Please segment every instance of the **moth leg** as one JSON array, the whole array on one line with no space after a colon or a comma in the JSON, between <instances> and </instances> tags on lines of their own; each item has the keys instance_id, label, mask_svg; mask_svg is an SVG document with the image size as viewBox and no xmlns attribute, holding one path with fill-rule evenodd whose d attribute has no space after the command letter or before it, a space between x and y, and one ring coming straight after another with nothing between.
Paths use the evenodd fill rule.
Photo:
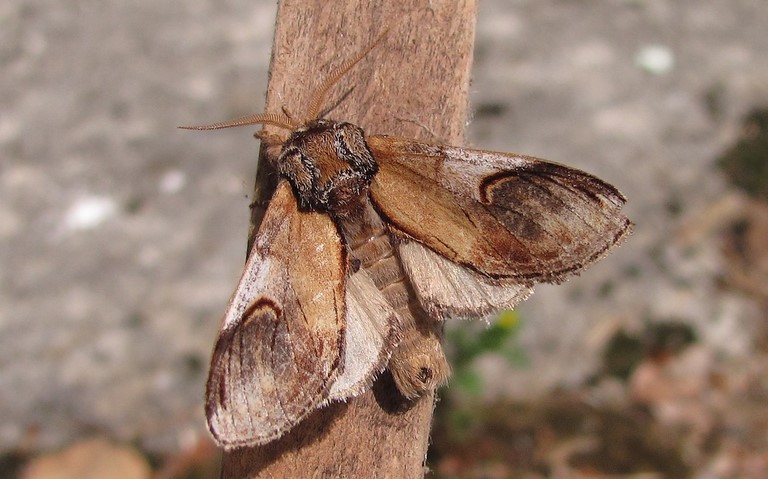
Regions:
<instances>
[{"instance_id":1,"label":"moth leg","mask_svg":"<svg viewBox=\"0 0 768 479\"><path fill-rule=\"evenodd\" d=\"M442 345L442 324L430 317L416 302L412 302L406 311L399 311L405 323L402 340L391 356L389 365L392 375L399 390L406 398L413 399L444 384L450 376L450 367L444 353Z\"/></svg>"},{"instance_id":2,"label":"moth leg","mask_svg":"<svg viewBox=\"0 0 768 479\"><path fill-rule=\"evenodd\" d=\"M396 116L395 119L405 122L410 123L415 125L425 132L430 136L429 142L439 144L447 144L447 142L431 128L427 125L416 119L412 119L403 117Z\"/></svg>"},{"instance_id":3,"label":"moth leg","mask_svg":"<svg viewBox=\"0 0 768 479\"><path fill-rule=\"evenodd\" d=\"M261 141L266 150L265 154L267 158L273 161L279 157L281 151L286 138L278 134L272 133L266 130L261 130L254 133L254 136Z\"/></svg>"}]
</instances>

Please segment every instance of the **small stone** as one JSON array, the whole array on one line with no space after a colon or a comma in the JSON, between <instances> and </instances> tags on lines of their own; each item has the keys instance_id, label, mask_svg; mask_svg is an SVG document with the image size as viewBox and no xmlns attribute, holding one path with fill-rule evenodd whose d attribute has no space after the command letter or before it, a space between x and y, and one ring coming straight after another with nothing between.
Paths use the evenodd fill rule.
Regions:
<instances>
[{"instance_id":1,"label":"small stone","mask_svg":"<svg viewBox=\"0 0 768 479\"><path fill-rule=\"evenodd\" d=\"M661 45L649 45L640 50L635 57L635 64L647 72L658 76L666 74L670 72L674 65L674 56L671 50L665 46Z\"/></svg>"},{"instance_id":2,"label":"small stone","mask_svg":"<svg viewBox=\"0 0 768 479\"><path fill-rule=\"evenodd\" d=\"M20 479L149 479L151 475L151 470L145 458L132 448L112 444L104 439L97 438L79 442L59 452L40 456L28 463L20 475Z\"/></svg>"}]
</instances>

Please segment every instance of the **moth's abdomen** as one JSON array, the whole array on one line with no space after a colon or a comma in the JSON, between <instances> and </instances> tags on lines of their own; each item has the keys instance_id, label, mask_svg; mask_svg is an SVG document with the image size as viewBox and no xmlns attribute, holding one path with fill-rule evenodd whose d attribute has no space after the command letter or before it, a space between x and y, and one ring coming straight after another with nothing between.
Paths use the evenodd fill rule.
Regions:
<instances>
[{"instance_id":1,"label":"moth's abdomen","mask_svg":"<svg viewBox=\"0 0 768 479\"><path fill-rule=\"evenodd\" d=\"M389 366L398 388L403 395L409 398L417 397L446 381L450 373L450 369L443 353L441 341L441 325L435 320L429 317L417 300L385 225L365 196L364 203L354 218L341 221L347 243L350 249L351 272L363 268L385 298L400 317L404 326L404 333L401 341L391 357Z\"/></svg>"},{"instance_id":2,"label":"moth's abdomen","mask_svg":"<svg viewBox=\"0 0 768 479\"><path fill-rule=\"evenodd\" d=\"M395 255L390 240L385 231L380 231L374 236L369 237L367 241L351 252L352 259L360 261L360 268L365 269L378 288L384 295L392 307L398 311L409 304L407 279L398 258Z\"/></svg>"}]
</instances>

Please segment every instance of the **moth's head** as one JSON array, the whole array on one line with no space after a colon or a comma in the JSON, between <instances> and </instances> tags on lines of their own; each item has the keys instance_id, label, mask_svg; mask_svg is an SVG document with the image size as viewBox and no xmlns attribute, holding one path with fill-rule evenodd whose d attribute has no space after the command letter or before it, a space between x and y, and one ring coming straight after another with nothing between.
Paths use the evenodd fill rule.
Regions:
<instances>
[{"instance_id":1,"label":"moth's head","mask_svg":"<svg viewBox=\"0 0 768 479\"><path fill-rule=\"evenodd\" d=\"M365 141L363 130L353 124L322 119L311 121L292 131L275 163L277 171L291 182L302 209L341 212L345 210L351 201L365 192L377 170L377 165Z\"/></svg>"},{"instance_id":2,"label":"moth's head","mask_svg":"<svg viewBox=\"0 0 768 479\"><path fill-rule=\"evenodd\" d=\"M364 139L363 130L351 124L322 119L323 113L322 107L330 90L348 71L365 57L386 35L386 28L376 39L354 57L344 62L331 72L315 91L303 118L294 118L284 109L280 112L259 113L224 122L179 128L199 130L212 130L257 124L270 125L290 132L289 138L262 130L256 134L266 148L267 156L275 165L277 170L292 183L302 209L321 210L343 215L368 187L377 167Z\"/></svg>"}]
</instances>

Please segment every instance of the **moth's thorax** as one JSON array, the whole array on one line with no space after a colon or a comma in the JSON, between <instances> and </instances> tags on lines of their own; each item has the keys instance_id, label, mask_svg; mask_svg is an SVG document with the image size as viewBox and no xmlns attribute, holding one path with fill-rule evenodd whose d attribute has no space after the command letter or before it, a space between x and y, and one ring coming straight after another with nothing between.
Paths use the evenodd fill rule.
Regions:
<instances>
[{"instance_id":1,"label":"moth's thorax","mask_svg":"<svg viewBox=\"0 0 768 479\"><path fill-rule=\"evenodd\" d=\"M291 182L302 209L320 210L343 215L350 205L358 203L357 199L367 193L367 189L377 169L376 163L365 141L362 129L349 123L326 120L314 120L295 130L286 141L276 162L276 170Z\"/></svg>"}]
</instances>

